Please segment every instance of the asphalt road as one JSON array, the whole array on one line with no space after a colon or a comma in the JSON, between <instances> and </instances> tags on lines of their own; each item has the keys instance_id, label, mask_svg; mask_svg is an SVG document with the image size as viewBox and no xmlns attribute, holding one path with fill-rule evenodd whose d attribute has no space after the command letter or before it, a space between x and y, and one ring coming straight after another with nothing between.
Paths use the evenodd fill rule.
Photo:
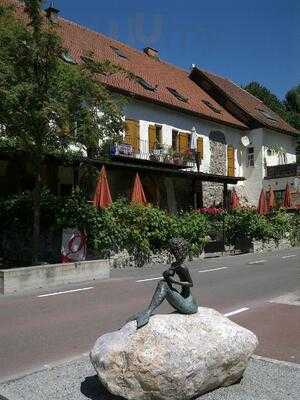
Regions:
<instances>
[{"instance_id":1,"label":"asphalt road","mask_svg":"<svg viewBox=\"0 0 300 400\"><path fill-rule=\"evenodd\" d=\"M118 329L127 318L147 305L164 267L156 267L143 270L114 270L110 280L89 282L21 295L0 297L0 381L37 370L45 365L54 364L80 355L89 351L98 336L108 331ZM206 259L200 263L191 263L190 269L194 282L193 292L200 305L214 308L227 315L233 320L254 331L260 339L260 345L256 353L263 356L300 363L300 248L285 251L255 255L251 254L211 259ZM171 308L163 303L158 312L170 312Z\"/></svg>"}]
</instances>

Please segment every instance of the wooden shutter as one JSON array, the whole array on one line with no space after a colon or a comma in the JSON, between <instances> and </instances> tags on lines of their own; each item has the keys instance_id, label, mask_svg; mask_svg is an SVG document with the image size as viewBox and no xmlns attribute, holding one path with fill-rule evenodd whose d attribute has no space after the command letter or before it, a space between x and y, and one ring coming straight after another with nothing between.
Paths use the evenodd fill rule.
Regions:
<instances>
[{"instance_id":1,"label":"wooden shutter","mask_svg":"<svg viewBox=\"0 0 300 400\"><path fill-rule=\"evenodd\" d=\"M148 129L148 133L149 151L150 151L154 150L156 147L156 126L154 125L149 125Z\"/></svg>"},{"instance_id":2,"label":"wooden shutter","mask_svg":"<svg viewBox=\"0 0 300 400\"><path fill-rule=\"evenodd\" d=\"M188 151L189 147L189 135L186 133L180 132L178 136L179 136L179 151L181 154L185 154Z\"/></svg>"},{"instance_id":3,"label":"wooden shutter","mask_svg":"<svg viewBox=\"0 0 300 400\"><path fill-rule=\"evenodd\" d=\"M135 153L139 152L140 146L139 127L139 122L134 120L126 120L125 123L125 136L124 141L126 144L130 144L133 148Z\"/></svg>"},{"instance_id":4,"label":"wooden shutter","mask_svg":"<svg viewBox=\"0 0 300 400\"><path fill-rule=\"evenodd\" d=\"M234 147L230 145L228 145L227 148L227 175L230 176L235 176L235 163L234 156L235 154Z\"/></svg>"},{"instance_id":5,"label":"wooden shutter","mask_svg":"<svg viewBox=\"0 0 300 400\"><path fill-rule=\"evenodd\" d=\"M197 152L200 159L203 159L203 153L204 155L203 148L203 139L202 137L198 137L197 140Z\"/></svg>"}]
</instances>

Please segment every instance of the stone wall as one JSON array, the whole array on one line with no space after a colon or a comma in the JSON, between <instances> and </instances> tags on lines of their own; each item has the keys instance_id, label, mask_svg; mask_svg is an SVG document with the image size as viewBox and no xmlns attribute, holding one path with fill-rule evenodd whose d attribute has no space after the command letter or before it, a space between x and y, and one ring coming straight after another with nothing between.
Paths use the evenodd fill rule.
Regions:
<instances>
[{"instance_id":1,"label":"stone wall","mask_svg":"<svg viewBox=\"0 0 300 400\"><path fill-rule=\"evenodd\" d=\"M211 158L210 163L210 168L209 172L212 174L222 175L226 175L227 171L226 162L227 162L226 149L226 143L225 136L222 132L218 131L214 131L209 134ZM203 182L203 204L205 208L214 204L216 205L223 202L223 184L210 182Z\"/></svg>"}]
</instances>

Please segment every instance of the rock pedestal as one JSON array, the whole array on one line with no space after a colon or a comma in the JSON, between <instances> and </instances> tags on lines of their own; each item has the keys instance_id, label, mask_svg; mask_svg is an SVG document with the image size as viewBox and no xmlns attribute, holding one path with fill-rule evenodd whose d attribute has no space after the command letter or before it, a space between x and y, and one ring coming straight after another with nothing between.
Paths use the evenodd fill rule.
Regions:
<instances>
[{"instance_id":1,"label":"rock pedestal","mask_svg":"<svg viewBox=\"0 0 300 400\"><path fill-rule=\"evenodd\" d=\"M191 399L216 388L233 384L241 378L249 360L258 343L257 337L250 331L236 324L213 309L200 307L197 313L192 315L173 314L153 316L145 327L136 330L136 321L127 323L120 330L100 336L90 354L91 361L103 385L113 394L132 400L186 400Z\"/></svg>"}]
</instances>

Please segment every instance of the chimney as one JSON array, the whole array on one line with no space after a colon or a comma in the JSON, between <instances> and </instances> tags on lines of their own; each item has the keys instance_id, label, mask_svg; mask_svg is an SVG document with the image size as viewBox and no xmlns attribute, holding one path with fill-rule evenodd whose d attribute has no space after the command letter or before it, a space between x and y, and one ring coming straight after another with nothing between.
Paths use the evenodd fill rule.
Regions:
<instances>
[{"instance_id":1,"label":"chimney","mask_svg":"<svg viewBox=\"0 0 300 400\"><path fill-rule=\"evenodd\" d=\"M155 49L151 47L147 47L145 48L144 49L144 53L148 55L148 56L153 58L159 60L159 54L158 50Z\"/></svg>"}]
</instances>

